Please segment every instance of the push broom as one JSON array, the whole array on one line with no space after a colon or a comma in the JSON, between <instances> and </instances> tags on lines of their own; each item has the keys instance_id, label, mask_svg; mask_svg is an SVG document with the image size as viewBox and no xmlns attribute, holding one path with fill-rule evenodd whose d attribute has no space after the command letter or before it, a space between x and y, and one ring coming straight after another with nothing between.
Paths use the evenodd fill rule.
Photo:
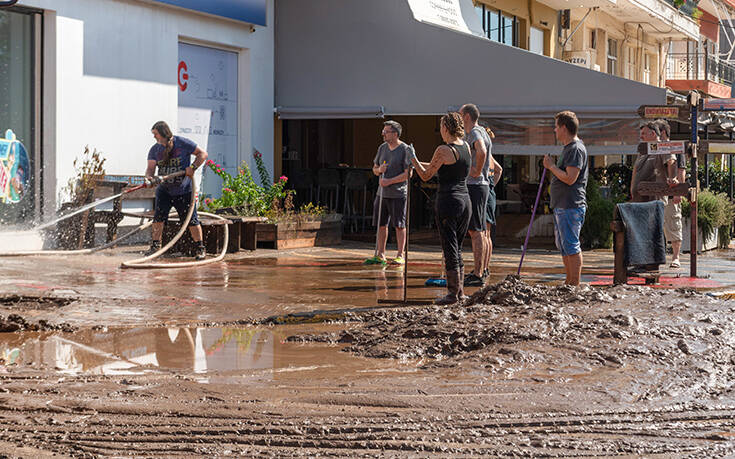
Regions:
<instances>
[{"instance_id":1,"label":"push broom","mask_svg":"<svg viewBox=\"0 0 735 459\"><path fill-rule=\"evenodd\" d=\"M379 235L381 219L383 196L382 188L379 180L378 187L378 193L380 197L379 202L378 215L376 227L376 231L375 246L374 256L367 259L364 262L365 265L374 265L378 264L382 265L386 265L387 261L382 258L378 256ZM383 180L384 174L381 174L379 179ZM385 164L385 161L382 163Z\"/></svg>"},{"instance_id":2,"label":"push broom","mask_svg":"<svg viewBox=\"0 0 735 459\"><path fill-rule=\"evenodd\" d=\"M526 253L533 222L535 217L540 198L544 183L547 168L544 167L541 178L537 195L533 209L531 219L528 228L527 233L523 247L520 261L517 273L518 276L520 276L522 264Z\"/></svg>"}]
</instances>

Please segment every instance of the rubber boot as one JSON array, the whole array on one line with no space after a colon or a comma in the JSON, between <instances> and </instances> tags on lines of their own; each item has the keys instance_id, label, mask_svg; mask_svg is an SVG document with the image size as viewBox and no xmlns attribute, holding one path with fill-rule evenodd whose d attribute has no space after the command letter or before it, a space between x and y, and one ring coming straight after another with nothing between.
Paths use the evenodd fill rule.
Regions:
<instances>
[{"instance_id":1,"label":"rubber boot","mask_svg":"<svg viewBox=\"0 0 735 459\"><path fill-rule=\"evenodd\" d=\"M458 288L457 297L458 301L464 301L468 299L469 297L464 294L464 284L463 280L465 279L464 267L461 267L459 273L460 278L459 276L460 281L458 284Z\"/></svg>"},{"instance_id":2,"label":"rubber boot","mask_svg":"<svg viewBox=\"0 0 735 459\"><path fill-rule=\"evenodd\" d=\"M148 250L144 253L145 256L149 256L158 251L161 249L161 241L152 241L150 246Z\"/></svg>"},{"instance_id":3,"label":"rubber boot","mask_svg":"<svg viewBox=\"0 0 735 459\"><path fill-rule=\"evenodd\" d=\"M447 271L446 274L447 286L448 294L435 300L434 303L438 305L447 305L456 303L458 300L458 292L461 287L462 282L462 278L460 278L460 272L455 270L456 271Z\"/></svg>"},{"instance_id":4,"label":"rubber boot","mask_svg":"<svg viewBox=\"0 0 735 459\"><path fill-rule=\"evenodd\" d=\"M203 242L204 241L199 241L197 246L195 250L195 260L200 261L206 259L206 248Z\"/></svg>"}]
</instances>

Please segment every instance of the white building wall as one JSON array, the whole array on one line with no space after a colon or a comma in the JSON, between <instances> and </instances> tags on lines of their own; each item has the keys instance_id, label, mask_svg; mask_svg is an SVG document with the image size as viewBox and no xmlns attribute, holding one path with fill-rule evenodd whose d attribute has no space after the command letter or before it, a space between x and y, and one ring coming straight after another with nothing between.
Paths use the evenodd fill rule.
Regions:
<instances>
[{"instance_id":1,"label":"white building wall","mask_svg":"<svg viewBox=\"0 0 735 459\"><path fill-rule=\"evenodd\" d=\"M154 142L150 130L155 121L166 120L176 133L178 100L177 83L178 45L180 40L239 51L240 73L239 159L249 161L252 167L253 147L261 152L269 170L273 172L274 32L274 0L268 0L267 27L256 26L141 0L21 0L20 5L46 10L44 30L53 32L43 40L45 52L55 52L55 58L45 57L44 81L45 85L43 112L53 111L53 115L44 114L44 166L51 169L44 172L46 209L53 209L51 202L73 174L73 160L83 152L85 144L105 153L107 174L141 174L145 171L147 152Z\"/></svg>"}]
</instances>

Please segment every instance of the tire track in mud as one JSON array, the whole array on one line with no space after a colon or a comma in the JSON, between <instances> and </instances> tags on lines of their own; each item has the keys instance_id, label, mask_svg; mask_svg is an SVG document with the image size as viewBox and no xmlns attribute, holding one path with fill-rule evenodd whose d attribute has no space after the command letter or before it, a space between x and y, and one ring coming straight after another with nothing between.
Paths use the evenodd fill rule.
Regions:
<instances>
[{"instance_id":1,"label":"tire track in mud","mask_svg":"<svg viewBox=\"0 0 735 459\"><path fill-rule=\"evenodd\" d=\"M103 455L177 455L234 453L238 454L368 456L382 452L396 455L417 453L440 455L552 456L563 457L607 454L688 455L735 453L735 409L715 410L685 410L662 412L627 412L540 416L532 414L505 416L485 414L438 415L428 410L403 409L366 414L357 413L347 414L339 410L356 409L350 406L308 407L295 416L294 410L282 413L272 411L273 406L254 406L245 414L223 403L199 403L184 410L164 412L153 407L137 406L122 410L78 407L63 407L72 413L60 413L52 407L0 409L0 432L6 440L21 445L48 448L55 452L79 457Z\"/></svg>"}]
</instances>

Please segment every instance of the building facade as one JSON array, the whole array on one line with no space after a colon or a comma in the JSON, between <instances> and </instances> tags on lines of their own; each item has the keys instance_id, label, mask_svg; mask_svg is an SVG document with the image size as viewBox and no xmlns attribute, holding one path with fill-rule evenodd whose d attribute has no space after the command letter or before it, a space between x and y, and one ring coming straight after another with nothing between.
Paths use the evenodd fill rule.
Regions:
<instances>
[{"instance_id":1,"label":"building facade","mask_svg":"<svg viewBox=\"0 0 735 459\"><path fill-rule=\"evenodd\" d=\"M25 219L54 214L67 181L74 176L73 162L87 147L103 152L107 174L140 175L145 171L147 153L154 142L150 129L154 122L165 119L176 134L189 137L209 151L211 157L233 172L241 161L251 161L254 148L262 152L268 167L273 168L274 32L274 0L247 0L235 5L223 0L196 2L185 0L21 0L12 8L0 10L0 107L0 130L12 129L28 150L34 179ZM204 177L204 192L215 193L221 185Z\"/></svg>"}]
</instances>

